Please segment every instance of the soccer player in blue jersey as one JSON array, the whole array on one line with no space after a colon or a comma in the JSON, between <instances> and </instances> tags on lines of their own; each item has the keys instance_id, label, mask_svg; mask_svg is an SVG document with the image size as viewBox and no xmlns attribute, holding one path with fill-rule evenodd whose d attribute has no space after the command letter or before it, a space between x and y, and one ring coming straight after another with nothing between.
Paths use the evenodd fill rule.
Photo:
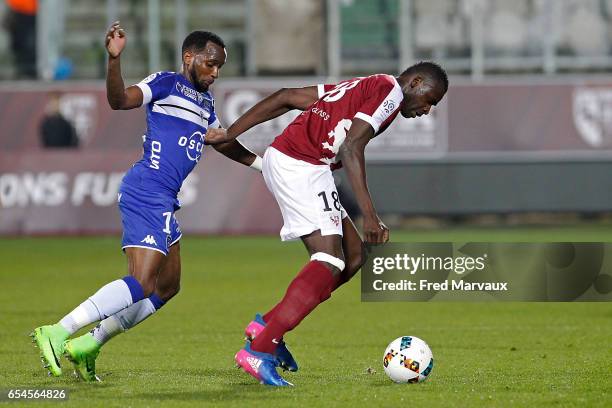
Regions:
<instances>
[{"instance_id":1,"label":"soccer player in blue jersey","mask_svg":"<svg viewBox=\"0 0 612 408\"><path fill-rule=\"evenodd\" d=\"M102 345L115 336L138 324L158 310L178 292L181 271L180 246L181 231L175 213L180 207L177 196L183 182L201 158L206 130L221 127L215 112L213 96L208 92L209 87L218 77L227 56L223 40L213 33L204 31L194 31L185 38L182 47L183 64L181 72L157 72L135 85L125 88L121 73L120 55L126 44L126 34L117 21L106 34L108 64L106 81L108 102L112 109L128 110L146 105L147 129L143 144L144 156L126 173L119 190L118 201L123 227L122 247L127 257L129 274L104 286L55 324L36 328L32 335L40 350L43 362L52 375L61 375L60 357L64 354L73 364L78 375L86 381L96 381L95 362ZM261 171L261 159L237 142L230 142L216 149L231 159ZM93 330L79 337L68 339L80 329L96 321L101 321Z\"/></svg>"}]
</instances>

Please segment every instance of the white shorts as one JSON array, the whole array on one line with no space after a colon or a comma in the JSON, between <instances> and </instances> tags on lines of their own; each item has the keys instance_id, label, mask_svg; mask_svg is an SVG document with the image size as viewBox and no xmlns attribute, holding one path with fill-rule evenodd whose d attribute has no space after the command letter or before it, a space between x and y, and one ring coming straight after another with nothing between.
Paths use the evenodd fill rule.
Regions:
<instances>
[{"instance_id":1,"label":"white shorts","mask_svg":"<svg viewBox=\"0 0 612 408\"><path fill-rule=\"evenodd\" d=\"M340 203L338 194L330 168L326 165L316 165L292 158L269 146L263 157L262 171L266 185L274 196L280 208L284 223L280 233L282 241L293 240L320 229L322 235L342 235L342 221L347 215Z\"/></svg>"}]
</instances>

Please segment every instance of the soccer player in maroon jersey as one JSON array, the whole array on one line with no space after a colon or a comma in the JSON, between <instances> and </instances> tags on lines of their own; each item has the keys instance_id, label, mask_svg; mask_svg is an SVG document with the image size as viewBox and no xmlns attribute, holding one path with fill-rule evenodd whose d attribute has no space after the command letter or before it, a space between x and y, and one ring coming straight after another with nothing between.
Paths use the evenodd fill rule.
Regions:
<instances>
[{"instance_id":1,"label":"soccer player in maroon jersey","mask_svg":"<svg viewBox=\"0 0 612 408\"><path fill-rule=\"evenodd\" d=\"M236 362L246 371L262 383L279 386L291 385L276 372L278 366L295 371L298 367L283 341L283 335L294 328L336 289L356 274L366 260L364 243L351 220L341 206L332 175L332 168L344 167L363 216L363 232L366 244L382 244L389 240L389 231L377 215L366 182L364 151L368 142L383 132L400 113L407 119L425 115L444 97L448 87L448 76L439 65L429 62L421 62L410 67L397 77L381 74L351 79L335 84L280 90L256 104L227 129L208 130L206 143L213 144L231 141L252 127L294 109L304 111L273 142L263 156L262 171L266 184L278 202L284 222L280 235L282 240L302 239L311 258L290 284L282 300L263 316L258 314L245 330L249 341L235 356Z\"/></svg>"}]
</instances>

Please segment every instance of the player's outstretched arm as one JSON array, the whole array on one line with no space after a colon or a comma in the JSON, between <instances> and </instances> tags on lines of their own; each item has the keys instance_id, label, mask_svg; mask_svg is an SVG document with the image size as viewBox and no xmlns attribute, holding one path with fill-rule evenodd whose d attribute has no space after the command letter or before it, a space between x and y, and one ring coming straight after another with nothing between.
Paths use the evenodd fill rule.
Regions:
<instances>
[{"instance_id":1,"label":"player's outstretched arm","mask_svg":"<svg viewBox=\"0 0 612 408\"><path fill-rule=\"evenodd\" d=\"M206 144L216 144L231 141L254 126L277 117L291 110L295 109L304 110L318 99L318 90L316 86L310 86L301 88L284 88L265 98L252 107L230 126L225 134L218 132L208 135L206 139Z\"/></svg>"},{"instance_id":2,"label":"player's outstretched arm","mask_svg":"<svg viewBox=\"0 0 612 408\"><path fill-rule=\"evenodd\" d=\"M120 59L120 55L126 44L127 38L125 32L121 27L117 20L109 29L106 34L105 40L105 44L108 55L108 63L106 80L107 98L110 107L115 110L120 109L131 109L141 106L143 101L143 95L141 90L136 86L131 86L125 90L125 88L121 73Z\"/></svg>"},{"instance_id":3,"label":"player's outstretched arm","mask_svg":"<svg viewBox=\"0 0 612 408\"><path fill-rule=\"evenodd\" d=\"M237 162L253 168L256 170L261 171L261 158L257 155L248 149L237 140L231 140L233 141L214 145L214 149L228 158Z\"/></svg>"},{"instance_id":4,"label":"player's outstretched arm","mask_svg":"<svg viewBox=\"0 0 612 408\"><path fill-rule=\"evenodd\" d=\"M343 144L340 148L339 154L353 190L356 199L364 218L363 232L366 243L377 244L388 242L389 237L389 230L380 220L373 204L367 185L365 166L365 148L370 139L374 136L374 131L370 124L358 118L354 118L351 127Z\"/></svg>"}]
</instances>

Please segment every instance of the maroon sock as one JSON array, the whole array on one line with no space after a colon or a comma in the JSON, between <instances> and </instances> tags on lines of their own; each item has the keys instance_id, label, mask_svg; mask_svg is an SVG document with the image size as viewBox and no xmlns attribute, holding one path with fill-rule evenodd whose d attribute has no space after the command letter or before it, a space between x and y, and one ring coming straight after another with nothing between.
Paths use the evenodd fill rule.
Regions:
<instances>
[{"instance_id":1,"label":"maroon sock","mask_svg":"<svg viewBox=\"0 0 612 408\"><path fill-rule=\"evenodd\" d=\"M346 267L336 279L333 287L332 292L334 291L344 284L351 280L354 276L359 270L353 271L349 271ZM271 309L262 316L264 321L266 323L271 321L278 308L281 303L278 303Z\"/></svg>"},{"instance_id":2,"label":"maroon sock","mask_svg":"<svg viewBox=\"0 0 612 408\"><path fill-rule=\"evenodd\" d=\"M281 303L278 303L269 311L263 315L263 319L266 323L272 320L273 317Z\"/></svg>"},{"instance_id":3,"label":"maroon sock","mask_svg":"<svg viewBox=\"0 0 612 408\"><path fill-rule=\"evenodd\" d=\"M251 348L256 351L268 353L274 353L278 342L284 334L295 327L313 310L321 303L330 297L332 289L334 288L336 279L330 270L323 262L310 260L290 284L283 299L270 311L265 315L271 318L266 320L266 327L252 342Z\"/></svg>"}]
</instances>

